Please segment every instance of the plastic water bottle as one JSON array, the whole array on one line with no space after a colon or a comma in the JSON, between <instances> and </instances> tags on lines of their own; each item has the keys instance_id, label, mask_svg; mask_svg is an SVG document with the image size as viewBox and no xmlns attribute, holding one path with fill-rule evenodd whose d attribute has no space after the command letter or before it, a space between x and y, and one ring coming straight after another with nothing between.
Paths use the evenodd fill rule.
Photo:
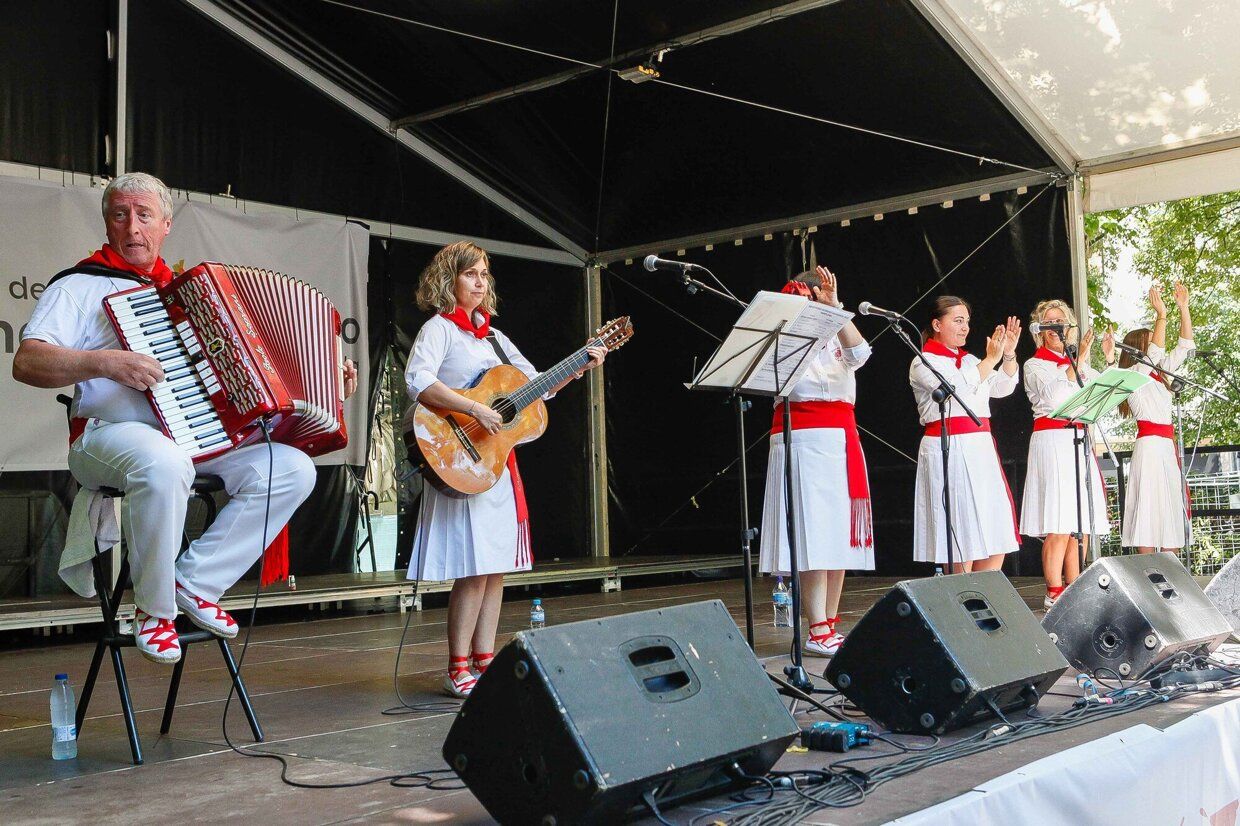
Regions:
<instances>
[{"instance_id":1,"label":"plastic water bottle","mask_svg":"<svg viewBox=\"0 0 1240 826\"><path fill-rule=\"evenodd\" d=\"M772 592L773 622L774 627L791 627L791 594L782 576L777 578L777 583Z\"/></svg>"},{"instance_id":2,"label":"plastic water bottle","mask_svg":"<svg viewBox=\"0 0 1240 826\"><path fill-rule=\"evenodd\" d=\"M57 760L64 760L76 758L78 749L75 723L76 711L75 695L68 681L68 674L56 674L56 682L51 692L50 702L52 737L52 759Z\"/></svg>"},{"instance_id":3,"label":"plastic water bottle","mask_svg":"<svg viewBox=\"0 0 1240 826\"><path fill-rule=\"evenodd\" d=\"M530 612L530 630L544 629L546 616L540 599L536 598L532 601Z\"/></svg>"},{"instance_id":4,"label":"plastic water bottle","mask_svg":"<svg viewBox=\"0 0 1240 826\"><path fill-rule=\"evenodd\" d=\"M944 569L942 565L935 565L934 576L939 577L944 575Z\"/></svg>"}]
</instances>

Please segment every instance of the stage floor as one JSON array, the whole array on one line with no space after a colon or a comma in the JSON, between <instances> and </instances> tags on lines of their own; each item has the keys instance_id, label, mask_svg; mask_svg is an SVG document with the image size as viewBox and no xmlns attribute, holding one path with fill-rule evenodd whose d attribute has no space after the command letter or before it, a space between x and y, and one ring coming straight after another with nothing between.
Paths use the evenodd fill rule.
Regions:
<instances>
[{"instance_id":1,"label":"stage floor","mask_svg":"<svg viewBox=\"0 0 1240 826\"><path fill-rule=\"evenodd\" d=\"M237 757L224 744L220 720L229 683L217 650L206 646L192 647L170 736L157 734L170 668L154 666L128 650L126 662L147 764L133 768L111 670L105 662L74 761L54 762L49 758L48 694L55 672L67 671L79 692L93 648L84 641L49 640L41 646L0 653L0 808L5 823L159 823L261 820L262 825L360 823L488 823L491 819L468 791L395 788L385 783L339 790L299 790L279 783L277 762ZM441 768L440 746L452 720L452 712L383 716L380 712L396 704L393 689L394 658L406 616L391 611L374 614L345 614L256 627L243 671L268 738L258 749L287 755L294 779L318 783L350 782L419 769ZM1163 728L1208 705L1233 699L1234 691L1177 700L1138 712L1027 740L919 772L877 788L860 807L820 811L803 822L814 824L878 823L950 799L986 780L1053 753L1140 723ZM720 597L743 628L745 608L739 579L543 598L550 623L573 621ZM410 702L434 700L446 658L444 608L414 613L400 668L401 689ZM769 585L758 584L757 652L769 670L778 674L786 661L787 631L770 627ZM895 580L884 578L848 578L842 613L845 632ZM527 601L505 602L500 625L501 643L528 621ZM777 768L818 768L842 755L788 753ZM727 802L722 799L676 808L667 815L676 824ZM234 702L229 717L229 734L237 744L249 743L245 718ZM1031 607L1041 608L1042 583L1025 577L1014 582ZM1072 700L1052 695L1042 700L1043 711L1064 709ZM819 686L825 660L806 659ZM1072 679L1064 679L1056 690L1078 694ZM818 712L800 715L805 722L824 718Z\"/></svg>"}]
</instances>

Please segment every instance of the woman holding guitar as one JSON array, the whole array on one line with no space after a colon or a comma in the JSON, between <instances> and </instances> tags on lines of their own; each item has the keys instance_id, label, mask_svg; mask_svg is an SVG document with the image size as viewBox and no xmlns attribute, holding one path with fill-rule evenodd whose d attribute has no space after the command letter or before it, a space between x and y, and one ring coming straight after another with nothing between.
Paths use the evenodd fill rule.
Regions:
<instances>
[{"instance_id":1,"label":"woman holding guitar","mask_svg":"<svg viewBox=\"0 0 1240 826\"><path fill-rule=\"evenodd\" d=\"M465 698L491 661L502 597L503 574L531 568L528 518L515 456L510 455L499 481L485 491L471 495L450 494L433 485L424 485L409 572L410 579L455 580L450 596L448 616L449 670L443 687L450 696ZM420 309L437 313L419 330L404 373L410 397L420 405L455 414L461 432L496 434L506 425L503 412L451 389L473 386L482 373L506 361L532 379L539 373L502 332L490 326L498 301L486 251L468 241L458 241L441 249L421 274L415 298ZM589 359L579 369L563 371L564 378L549 388L544 398L603 362L607 349L601 345L586 348Z\"/></svg>"}]
</instances>

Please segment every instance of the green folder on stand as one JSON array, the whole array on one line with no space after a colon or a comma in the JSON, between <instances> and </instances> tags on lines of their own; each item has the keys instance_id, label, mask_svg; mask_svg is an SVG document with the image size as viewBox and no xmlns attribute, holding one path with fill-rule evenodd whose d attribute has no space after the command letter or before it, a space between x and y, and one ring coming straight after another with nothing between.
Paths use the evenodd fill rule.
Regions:
<instances>
[{"instance_id":1,"label":"green folder on stand","mask_svg":"<svg viewBox=\"0 0 1240 826\"><path fill-rule=\"evenodd\" d=\"M1054 411L1050 414L1052 418L1068 420L1093 425L1101 417L1117 407L1133 393L1151 380L1149 376L1126 369L1113 367L1088 382Z\"/></svg>"}]
</instances>

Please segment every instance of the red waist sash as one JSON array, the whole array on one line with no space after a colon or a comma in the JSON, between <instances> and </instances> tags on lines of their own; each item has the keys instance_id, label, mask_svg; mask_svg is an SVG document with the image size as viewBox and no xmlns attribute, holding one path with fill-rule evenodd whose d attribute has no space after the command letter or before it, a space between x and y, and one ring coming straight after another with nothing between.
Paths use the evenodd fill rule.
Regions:
<instances>
[{"instance_id":1,"label":"red waist sash","mask_svg":"<svg viewBox=\"0 0 1240 826\"><path fill-rule=\"evenodd\" d=\"M1175 436L1174 430L1174 426L1170 424L1159 424L1154 422L1143 420L1137 420L1137 437L1140 438L1150 436L1156 436L1174 440Z\"/></svg>"},{"instance_id":2,"label":"red waist sash","mask_svg":"<svg viewBox=\"0 0 1240 826\"><path fill-rule=\"evenodd\" d=\"M1038 432L1047 430L1066 429L1070 427L1078 430L1084 428L1084 424L1079 422L1074 423L1070 423L1066 420L1047 417L1039 417L1034 419L1033 431Z\"/></svg>"},{"instance_id":3,"label":"red waist sash","mask_svg":"<svg viewBox=\"0 0 1240 826\"><path fill-rule=\"evenodd\" d=\"M843 401L807 401L790 403L791 430L819 428L838 428L844 430L847 481L852 510L850 541L853 547L873 547L872 510L865 461L856 424L854 405ZM771 436L783 433L783 404L777 404L773 415Z\"/></svg>"},{"instance_id":4,"label":"red waist sash","mask_svg":"<svg viewBox=\"0 0 1240 826\"><path fill-rule=\"evenodd\" d=\"M951 417L947 419L949 436L991 431L989 418L980 418L981 426L976 425L971 418L965 416L961 417ZM941 437L942 429L942 419L925 424L925 436Z\"/></svg>"}]
</instances>

